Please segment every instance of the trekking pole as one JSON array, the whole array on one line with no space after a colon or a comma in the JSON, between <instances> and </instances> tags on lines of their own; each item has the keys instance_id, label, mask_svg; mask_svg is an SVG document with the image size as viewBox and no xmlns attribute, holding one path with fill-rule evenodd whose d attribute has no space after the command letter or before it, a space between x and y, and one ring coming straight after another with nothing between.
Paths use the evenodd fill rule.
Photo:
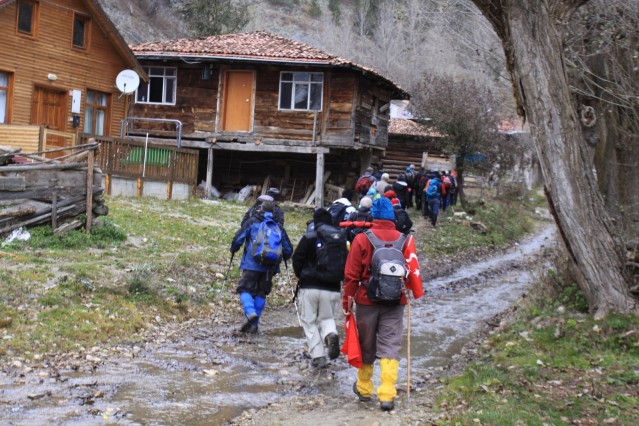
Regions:
<instances>
[{"instance_id":1,"label":"trekking pole","mask_svg":"<svg viewBox=\"0 0 639 426\"><path fill-rule=\"evenodd\" d=\"M234 256L235 253L233 252L231 256L231 257L227 271L225 275L224 282L222 287L222 291L225 291L228 279L232 265L233 260Z\"/></svg>"},{"instance_id":2,"label":"trekking pole","mask_svg":"<svg viewBox=\"0 0 639 426\"><path fill-rule=\"evenodd\" d=\"M407 399L410 399L410 392L411 388L410 384L411 380L410 381L411 365L411 355L410 351L411 347L411 309L410 296L409 292L406 292L407 303L408 307L407 314L408 318L407 319L407 392Z\"/></svg>"},{"instance_id":3,"label":"trekking pole","mask_svg":"<svg viewBox=\"0 0 639 426\"><path fill-rule=\"evenodd\" d=\"M294 287L292 281L287 263L287 260L284 260L285 267L293 295L293 301L295 308L298 320L300 327L302 327L301 320L296 300L296 296Z\"/></svg>"}]
</instances>

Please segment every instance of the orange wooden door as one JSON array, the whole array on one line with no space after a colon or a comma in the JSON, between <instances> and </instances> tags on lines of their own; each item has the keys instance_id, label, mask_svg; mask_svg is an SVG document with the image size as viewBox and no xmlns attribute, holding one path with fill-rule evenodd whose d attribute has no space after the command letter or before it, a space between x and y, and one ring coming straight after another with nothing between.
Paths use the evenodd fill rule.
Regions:
<instances>
[{"instance_id":1,"label":"orange wooden door","mask_svg":"<svg viewBox=\"0 0 639 426\"><path fill-rule=\"evenodd\" d=\"M65 91L51 90L40 87L35 87L34 92L31 117L31 124L40 125L52 130L61 131L65 131L65 121L67 106L67 96ZM43 149L49 149L57 147L64 147L68 139L58 136L48 136ZM63 152L52 153L47 157L56 157L67 154Z\"/></svg>"},{"instance_id":2,"label":"orange wooden door","mask_svg":"<svg viewBox=\"0 0 639 426\"><path fill-rule=\"evenodd\" d=\"M222 131L234 131L247 132L251 131L252 117L253 108L254 76L252 71L226 71L225 86L224 107L222 118Z\"/></svg>"}]
</instances>

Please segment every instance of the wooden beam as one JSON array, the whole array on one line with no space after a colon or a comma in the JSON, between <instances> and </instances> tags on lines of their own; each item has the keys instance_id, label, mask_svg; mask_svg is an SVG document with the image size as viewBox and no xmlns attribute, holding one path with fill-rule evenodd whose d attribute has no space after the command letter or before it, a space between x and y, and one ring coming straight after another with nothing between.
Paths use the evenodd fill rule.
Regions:
<instances>
[{"instance_id":1,"label":"wooden beam","mask_svg":"<svg viewBox=\"0 0 639 426\"><path fill-rule=\"evenodd\" d=\"M92 218L93 198L92 188L93 186L93 175L95 151L91 149L88 154L87 161L87 169L86 186L87 190L86 195L86 230L89 234L91 231Z\"/></svg>"},{"instance_id":2,"label":"wooden beam","mask_svg":"<svg viewBox=\"0 0 639 426\"><path fill-rule=\"evenodd\" d=\"M320 152L321 153L317 153L316 164L316 172L315 207L323 207L324 203L324 181L323 177L324 173L324 153Z\"/></svg>"},{"instance_id":3,"label":"wooden beam","mask_svg":"<svg viewBox=\"0 0 639 426\"><path fill-rule=\"evenodd\" d=\"M243 144L239 143L221 143L219 142L213 145L215 149L218 149L234 151L257 152L276 152L287 153L308 154L327 153L331 152L329 148L307 146L309 147L294 146L272 145L261 144L259 145L252 143Z\"/></svg>"},{"instance_id":4,"label":"wooden beam","mask_svg":"<svg viewBox=\"0 0 639 426\"><path fill-rule=\"evenodd\" d=\"M0 176L0 190L5 191L24 191L26 188L25 178L20 176L21 177L8 177Z\"/></svg>"},{"instance_id":5,"label":"wooden beam","mask_svg":"<svg viewBox=\"0 0 639 426\"><path fill-rule=\"evenodd\" d=\"M212 188L213 167L214 161L214 151L212 147L208 147L207 168L206 178L205 193L205 198L209 200Z\"/></svg>"}]
</instances>

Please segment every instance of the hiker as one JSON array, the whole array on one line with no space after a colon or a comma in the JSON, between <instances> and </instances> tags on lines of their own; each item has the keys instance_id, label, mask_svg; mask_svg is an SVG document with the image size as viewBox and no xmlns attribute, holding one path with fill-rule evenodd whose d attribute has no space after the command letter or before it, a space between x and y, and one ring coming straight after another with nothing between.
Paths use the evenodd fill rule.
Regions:
<instances>
[{"instance_id":1,"label":"hiker","mask_svg":"<svg viewBox=\"0 0 639 426\"><path fill-rule=\"evenodd\" d=\"M449 176L452 186L450 194L450 205L455 206L457 203L458 192L457 173L456 171L451 171L453 172L450 172Z\"/></svg>"},{"instance_id":2,"label":"hiker","mask_svg":"<svg viewBox=\"0 0 639 426\"><path fill-rule=\"evenodd\" d=\"M313 219L306 232L301 238L293 254L292 262L295 275L299 279L295 297L300 299L300 320L305 334L312 367L317 368L324 368L328 365L326 355L332 360L338 358L340 351L339 339L335 322L335 316L339 311L340 294L347 251L345 230L333 225L331 215L326 209L318 208L314 210Z\"/></svg>"},{"instance_id":3,"label":"hiker","mask_svg":"<svg viewBox=\"0 0 639 426\"><path fill-rule=\"evenodd\" d=\"M411 228L412 230L413 223L408 214L402 207L398 199L396 198L392 198L391 203L393 207L395 215L395 219L396 229L401 232L407 235L410 234Z\"/></svg>"},{"instance_id":4,"label":"hiker","mask_svg":"<svg viewBox=\"0 0 639 426\"><path fill-rule=\"evenodd\" d=\"M361 402L369 402L374 391L373 377L373 364L376 359L380 359L380 385L376 391L381 410L390 411L394 409L394 400L397 393L395 386L397 381L403 333L403 319L404 307L407 302L406 289L411 290L415 299L423 297L423 290L413 237L405 235L395 229L393 208L389 199L381 198L373 202L372 213L374 221L371 228L360 234L354 239L346 262L342 306L345 315L352 315L349 306L349 299L354 300L356 306L354 311L362 354L362 367L357 370L357 379L353 386L353 390ZM392 271L398 275L385 275ZM380 280L384 285L379 286Z\"/></svg>"},{"instance_id":5,"label":"hiker","mask_svg":"<svg viewBox=\"0 0 639 426\"><path fill-rule=\"evenodd\" d=\"M418 212L422 210L423 193L423 185L425 185L425 180L423 180L426 174L424 167L420 167L419 171L416 173L413 188L414 195L415 201L415 208Z\"/></svg>"},{"instance_id":6,"label":"hiker","mask_svg":"<svg viewBox=\"0 0 639 426\"><path fill-rule=\"evenodd\" d=\"M244 251L240 265L241 275L236 290L239 295L246 319L245 323L240 328L241 332L257 333L261 314L266 304L266 299L272 288L272 277L279 272L279 264L282 259L286 260L291 257L293 250L284 229L274 221L273 214L275 206L273 201L266 200L261 202L256 211L236 233L231 244L230 251L233 256L244 244ZM260 239L265 241L262 245ZM267 228L270 232L264 232Z\"/></svg>"},{"instance_id":7,"label":"hiker","mask_svg":"<svg viewBox=\"0 0 639 426\"><path fill-rule=\"evenodd\" d=\"M424 196L425 202L428 206L428 216L434 229L435 228L438 216L443 188L438 171L434 172L433 176L428 180L424 189Z\"/></svg>"},{"instance_id":8,"label":"hiker","mask_svg":"<svg viewBox=\"0 0 639 426\"><path fill-rule=\"evenodd\" d=\"M347 220L350 215L356 211L355 207L353 207L350 201L346 198L339 198L332 203L328 208L328 211L332 218L332 225L338 227L340 223Z\"/></svg>"},{"instance_id":9,"label":"hiker","mask_svg":"<svg viewBox=\"0 0 639 426\"><path fill-rule=\"evenodd\" d=\"M383 173L380 180L376 183L376 188L378 193L383 194L391 188L392 188L392 186L389 182L390 178L388 173Z\"/></svg>"},{"instance_id":10,"label":"hiker","mask_svg":"<svg viewBox=\"0 0 639 426\"><path fill-rule=\"evenodd\" d=\"M450 199L450 193L452 189L452 182L450 178L449 172L444 170L441 177L442 184L441 209L445 212L449 205Z\"/></svg>"},{"instance_id":11,"label":"hiker","mask_svg":"<svg viewBox=\"0 0 639 426\"><path fill-rule=\"evenodd\" d=\"M373 177L375 177L376 181L377 181L381 180L384 173L383 165L382 167L381 165L375 173L373 173Z\"/></svg>"},{"instance_id":12,"label":"hiker","mask_svg":"<svg viewBox=\"0 0 639 426\"><path fill-rule=\"evenodd\" d=\"M355 190L358 194L359 199L367 195L370 188L375 186L373 185L376 181L376 177L372 176L373 171L373 167L368 167L364 175L360 176L356 182L355 186Z\"/></svg>"},{"instance_id":13,"label":"hiker","mask_svg":"<svg viewBox=\"0 0 639 426\"><path fill-rule=\"evenodd\" d=\"M415 179L415 173L414 168L416 167L412 164L405 169L405 181L407 184L407 201L405 205L401 206L406 209L408 208L412 208L414 204L413 203L413 190Z\"/></svg>"},{"instance_id":14,"label":"hiker","mask_svg":"<svg viewBox=\"0 0 639 426\"><path fill-rule=\"evenodd\" d=\"M276 188L273 187L268 189L267 193L259 196L254 204L245 214L241 222L240 226L243 226L250 217L254 216L260 204L264 201L270 201L275 202L279 199L280 191ZM282 228L284 228L284 211L276 204L274 204L273 218L278 225Z\"/></svg>"},{"instance_id":15,"label":"hiker","mask_svg":"<svg viewBox=\"0 0 639 426\"><path fill-rule=\"evenodd\" d=\"M408 185L406 181L406 177L404 174L400 174L397 179L392 185L392 189L396 194L396 196L399 200L402 207L406 207L408 203Z\"/></svg>"},{"instance_id":16,"label":"hiker","mask_svg":"<svg viewBox=\"0 0 639 426\"><path fill-rule=\"evenodd\" d=\"M366 196L361 199L358 209L349 216L347 222L344 226L346 226L349 234L347 235L349 242L352 242L356 235L362 232L366 228L368 227L373 220L372 215L370 210L373 202L372 198Z\"/></svg>"}]
</instances>

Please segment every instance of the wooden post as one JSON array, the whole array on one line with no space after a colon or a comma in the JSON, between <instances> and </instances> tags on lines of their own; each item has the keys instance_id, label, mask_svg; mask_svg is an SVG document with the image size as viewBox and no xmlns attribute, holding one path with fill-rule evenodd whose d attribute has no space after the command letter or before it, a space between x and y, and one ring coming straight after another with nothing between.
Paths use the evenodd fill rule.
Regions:
<instances>
[{"instance_id":1,"label":"wooden post","mask_svg":"<svg viewBox=\"0 0 639 426\"><path fill-rule=\"evenodd\" d=\"M207 168L206 180L205 191L206 191L205 196L206 199L209 199L211 195L212 185L213 168L214 158L214 151L212 147L209 147L208 151Z\"/></svg>"},{"instance_id":2,"label":"wooden post","mask_svg":"<svg viewBox=\"0 0 639 426\"><path fill-rule=\"evenodd\" d=\"M87 189L86 198L86 231L91 233L92 219L93 190L94 164L95 150L91 149L89 152L87 160L87 172L86 185Z\"/></svg>"},{"instance_id":3,"label":"wooden post","mask_svg":"<svg viewBox=\"0 0 639 426\"><path fill-rule=\"evenodd\" d=\"M317 153L316 169L315 202L315 207L323 207L324 203L324 153L325 152L321 151Z\"/></svg>"},{"instance_id":4,"label":"wooden post","mask_svg":"<svg viewBox=\"0 0 639 426\"><path fill-rule=\"evenodd\" d=\"M175 174L175 169L177 165L177 150L173 150L173 159L171 163L169 165L170 169L169 170L169 179L167 183L167 200L171 200L172 198L172 190L173 182Z\"/></svg>"},{"instance_id":5,"label":"wooden post","mask_svg":"<svg viewBox=\"0 0 639 426\"><path fill-rule=\"evenodd\" d=\"M55 231L57 227L57 193L58 192L54 191L52 197L52 212L51 223L52 229L55 233Z\"/></svg>"}]
</instances>

